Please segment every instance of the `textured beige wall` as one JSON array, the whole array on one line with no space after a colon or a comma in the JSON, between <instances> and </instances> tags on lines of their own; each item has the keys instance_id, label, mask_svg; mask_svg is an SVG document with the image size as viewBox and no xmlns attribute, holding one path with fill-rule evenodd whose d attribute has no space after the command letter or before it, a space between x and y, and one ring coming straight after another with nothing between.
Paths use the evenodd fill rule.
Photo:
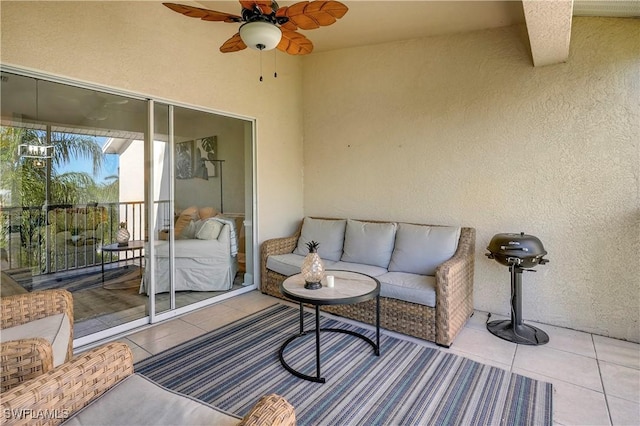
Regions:
<instances>
[{"instance_id":1,"label":"textured beige wall","mask_svg":"<svg viewBox=\"0 0 640 426\"><path fill-rule=\"evenodd\" d=\"M532 68L524 27L514 27L322 53L303 59L304 139L304 214L471 226L477 228L477 257L475 281L475 307L497 313L508 314L510 285L508 269L484 257L487 244L495 233L523 231L538 236L544 243L551 263L523 276L523 318L635 341L640 341L639 309L640 275L640 131L640 23L636 20L577 18L573 24L570 59L565 64Z\"/></svg>"},{"instance_id":2,"label":"textured beige wall","mask_svg":"<svg viewBox=\"0 0 640 426\"><path fill-rule=\"evenodd\" d=\"M639 341L640 162L639 133L639 22L585 18L574 20L569 63L532 69L524 29L517 27L315 54L304 59L302 69L297 58L278 56L278 80L270 77L271 54L265 55L265 83L258 83L259 57L254 51L223 55L217 48L233 32L230 25L183 18L154 2L1 2L1 62L8 64L257 118L259 240L288 234L302 215L302 170L304 165L304 214L387 219L474 226L478 231L475 307L506 315L509 295L507 270L482 256L487 243L495 232L524 231L541 237L552 262L524 276L524 317L528 319ZM304 122L304 164L302 152Z\"/></svg>"},{"instance_id":3,"label":"textured beige wall","mask_svg":"<svg viewBox=\"0 0 640 426\"><path fill-rule=\"evenodd\" d=\"M273 52L263 53L265 80L262 84L258 81L260 66L258 52L248 50L231 54L220 54L218 47L237 30L236 24L214 23L183 17L156 2L1 2L1 59L3 63L194 105L256 118L258 175L259 240L290 233L302 215L302 169L301 67L299 59L280 54L278 58L278 79L273 78Z\"/></svg>"}]
</instances>

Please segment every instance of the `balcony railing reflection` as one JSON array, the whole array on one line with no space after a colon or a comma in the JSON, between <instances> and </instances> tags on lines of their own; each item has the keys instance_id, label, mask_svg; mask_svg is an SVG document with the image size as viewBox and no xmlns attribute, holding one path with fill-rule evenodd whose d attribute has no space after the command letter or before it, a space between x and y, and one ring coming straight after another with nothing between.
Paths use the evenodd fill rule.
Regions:
<instances>
[{"instance_id":1,"label":"balcony railing reflection","mask_svg":"<svg viewBox=\"0 0 640 426\"><path fill-rule=\"evenodd\" d=\"M103 262L107 263L118 261L120 256L126 256L126 253L102 253L101 246L115 242L119 223L126 222L132 240L146 240L145 223L146 213L144 201L129 202L55 205L32 207L1 207L1 236L2 260L6 262L7 269L31 268L33 275L47 274L99 265Z\"/></svg>"}]
</instances>

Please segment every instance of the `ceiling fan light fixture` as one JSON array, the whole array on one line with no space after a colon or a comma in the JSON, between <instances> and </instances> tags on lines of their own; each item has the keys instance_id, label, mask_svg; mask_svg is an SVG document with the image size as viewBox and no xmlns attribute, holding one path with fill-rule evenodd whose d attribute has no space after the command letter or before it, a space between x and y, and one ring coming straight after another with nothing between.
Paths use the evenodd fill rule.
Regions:
<instances>
[{"instance_id":1,"label":"ceiling fan light fixture","mask_svg":"<svg viewBox=\"0 0 640 426\"><path fill-rule=\"evenodd\" d=\"M239 31L242 41L250 48L256 50L272 50L280 43L282 36L281 30L275 25L268 22L260 21L255 21L251 22L248 22L242 25Z\"/></svg>"}]
</instances>

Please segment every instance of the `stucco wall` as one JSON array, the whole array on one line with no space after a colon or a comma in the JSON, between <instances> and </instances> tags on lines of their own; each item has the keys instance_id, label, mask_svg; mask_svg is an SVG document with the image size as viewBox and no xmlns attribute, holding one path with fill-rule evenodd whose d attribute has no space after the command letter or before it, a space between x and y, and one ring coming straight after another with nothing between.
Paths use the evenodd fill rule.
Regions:
<instances>
[{"instance_id":1,"label":"stucco wall","mask_svg":"<svg viewBox=\"0 0 640 426\"><path fill-rule=\"evenodd\" d=\"M259 240L290 233L302 214L302 168L301 67L299 59L282 54L278 56L278 79L272 78L273 52L263 54L265 82L259 83L260 57L258 52L247 50L230 54L220 54L218 47L238 29L232 24L207 22L178 15L157 2L1 2L1 62L5 64L28 68L52 74L240 115L256 118L258 176Z\"/></svg>"},{"instance_id":2,"label":"stucco wall","mask_svg":"<svg viewBox=\"0 0 640 426\"><path fill-rule=\"evenodd\" d=\"M578 18L573 23L570 58L567 63L533 69L523 26L313 54L303 60L304 138L304 210L307 215L396 220L422 223L473 226L477 229L477 258L475 280L475 308L508 315L510 290L508 269L484 257L486 247L494 233L523 231L538 236L545 245L551 263L523 276L523 318L639 342L640 234L640 123L640 25L637 20Z\"/></svg>"}]
</instances>

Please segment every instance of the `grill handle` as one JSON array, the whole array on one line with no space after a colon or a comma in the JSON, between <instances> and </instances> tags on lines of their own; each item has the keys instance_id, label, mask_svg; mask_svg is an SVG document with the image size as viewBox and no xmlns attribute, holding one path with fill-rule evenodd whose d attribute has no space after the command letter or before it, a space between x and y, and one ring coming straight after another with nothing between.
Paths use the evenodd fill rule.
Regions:
<instances>
[{"instance_id":1,"label":"grill handle","mask_svg":"<svg viewBox=\"0 0 640 426\"><path fill-rule=\"evenodd\" d=\"M525 247L521 247L505 246L500 246L501 250L518 250L526 252L530 251L529 250L529 249Z\"/></svg>"}]
</instances>

